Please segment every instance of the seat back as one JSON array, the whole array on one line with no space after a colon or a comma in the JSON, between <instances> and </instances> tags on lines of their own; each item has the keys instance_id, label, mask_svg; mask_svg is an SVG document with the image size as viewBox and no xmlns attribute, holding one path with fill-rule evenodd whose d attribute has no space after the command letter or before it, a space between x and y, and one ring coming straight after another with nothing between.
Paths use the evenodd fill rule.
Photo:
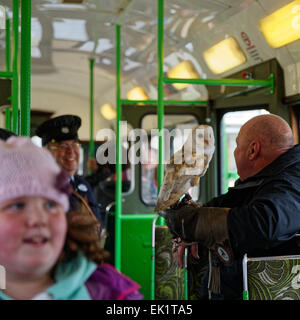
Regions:
<instances>
[{"instance_id":1,"label":"seat back","mask_svg":"<svg viewBox=\"0 0 300 320\"><path fill-rule=\"evenodd\" d=\"M208 254L206 249L202 248L198 251L199 260L192 257L188 250L185 251L185 269L180 269L174 261L172 251L172 236L166 226L157 226L153 225L155 233L154 232L155 248L155 300L196 300L199 298L199 294L202 278L207 267L208 259Z\"/></svg>"},{"instance_id":2,"label":"seat back","mask_svg":"<svg viewBox=\"0 0 300 320\"><path fill-rule=\"evenodd\" d=\"M184 300L184 270L179 268L173 260L172 249L172 236L168 230L167 226L155 226L155 300Z\"/></svg>"},{"instance_id":3,"label":"seat back","mask_svg":"<svg viewBox=\"0 0 300 320\"><path fill-rule=\"evenodd\" d=\"M300 255L279 256L267 257L249 258L245 254L243 261L243 272L244 300L300 300Z\"/></svg>"}]
</instances>

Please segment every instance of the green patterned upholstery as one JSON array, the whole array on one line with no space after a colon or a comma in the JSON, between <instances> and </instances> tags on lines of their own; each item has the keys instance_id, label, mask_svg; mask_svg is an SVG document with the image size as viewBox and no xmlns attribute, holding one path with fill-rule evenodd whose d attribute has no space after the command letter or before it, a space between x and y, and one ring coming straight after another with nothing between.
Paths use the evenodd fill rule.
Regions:
<instances>
[{"instance_id":1,"label":"green patterned upholstery","mask_svg":"<svg viewBox=\"0 0 300 320\"><path fill-rule=\"evenodd\" d=\"M167 226L156 226L155 229L155 300L184 300L184 270L179 268L173 261L172 252L172 236L169 232Z\"/></svg>"},{"instance_id":2,"label":"green patterned upholstery","mask_svg":"<svg viewBox=\"0 0 300 320\"><path fill-rule=\"evenodd\" d=\"M155 300L184 300L184 270L178 267L173 260L172 249L172 236L169 232L167 226L156 226L155 229ZM194 259L189 253L188 260L188 294L189 300L197 300L199 295L200 282L207 266L208 257L207 250L203 248L203 249L199 251L200 260Z\"/></svg>"},{"instance_id":3,"label":"green patterned upholstery","mask_svg":"<svg viewBox=\"0 0 300 320\"><path fill-rule=\"evenodd\" d=\"M279 257L252 258L248 258L247 264L249 300L300 300L300 256L281 256Z\"/></svg>"}]
</instances>

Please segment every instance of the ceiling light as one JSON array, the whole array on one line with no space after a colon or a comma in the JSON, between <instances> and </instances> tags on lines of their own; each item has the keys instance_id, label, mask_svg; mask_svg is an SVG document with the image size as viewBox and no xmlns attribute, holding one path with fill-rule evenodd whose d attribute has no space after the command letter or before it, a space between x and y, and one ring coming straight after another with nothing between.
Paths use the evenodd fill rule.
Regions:
<instances>
[{"instance_id":1,"label":"ceiling light","mask_svg":"<svg viewBox=\"0 0 300 320\"><path fill-rule=\"evenodd\" d=\"M104 103L106 104L102 105L100 109L101 113L105 119L110 120L112 120L116 118L116 111L112 106L112 105L108 103Z\"/></svg>"},{"instance_id":2,"label":"ceiling light","mask_svg":"<svg viewBox=\"0 0 300 320\"><path fill-rule=\"evenodd\" d=\"M294 41L300 39L300 0L294 1L272 13L259 21L259 28L263 34L268 44L273 48L278 48Z\"/></svg>"},{"instance_id":3,"label":"ceiling light","mask_svg":"<svg viewBox=\"0 0 300 320\"><path fill-rule=\"evenodd\" d=\"M136 87L132 89L127 93L127 98L130 100L147 100L149 99L148 95L147 95L142 87Z\"/></svg>"},{"instance_id":4,"label":"ceiling light","mask_svg":"<svg viewBox=\"0 0 300 320\"><path fill-rule=\"evenodd\" d=\"M212 72L216 74L220 74L231 69L240 65L246 62L246 57L243 52L238 43L233 37L229 37L203 52L203 56L206 63Z\"/></svg>"},{"instance_id":5,"label":"ceiling light","mask_svg":"<svg viewBox=\"0 0 300 320\"><path fill-rule=\"evenodd\" d=\"M169 79L170 78L177 78L188 79L199 78L199 74L197 72L194 68L192 63L188 60L186 60L181 62L177 65L170 69L167 74ZM190 85L189 84L179 83L174 83L172 84L175 89L180 90L185 88Z\"/></svg>"}]
</instances>

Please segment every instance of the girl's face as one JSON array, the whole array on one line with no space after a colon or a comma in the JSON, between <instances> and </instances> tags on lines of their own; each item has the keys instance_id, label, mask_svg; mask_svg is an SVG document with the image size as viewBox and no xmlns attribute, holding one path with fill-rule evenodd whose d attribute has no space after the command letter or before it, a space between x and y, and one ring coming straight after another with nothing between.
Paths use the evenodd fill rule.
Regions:
<instances>
[{"instance_id":1,"label":"girl's face","mask_svg":"<svg viewBox=\"0 0 300 320\"><path fill-rule=\"evenodd\" d=\"M18 277L36 277L41 276L51 271L57 260L62 250L64 244L67 228L66 218L63 208L55 202L41 197L32 196L13 199L0 204L0 265L4 266L6 270L7 278L11 276Z\"/></svg>"}]
</instances>

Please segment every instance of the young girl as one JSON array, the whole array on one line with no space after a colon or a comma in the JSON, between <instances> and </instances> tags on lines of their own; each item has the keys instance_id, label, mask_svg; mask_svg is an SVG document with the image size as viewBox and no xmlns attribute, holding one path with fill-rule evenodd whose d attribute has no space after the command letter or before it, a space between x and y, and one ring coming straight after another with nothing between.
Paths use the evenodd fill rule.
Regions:
<instances>
[{"instance_id":1,"label":"young girl","mask_svg":"<svg viewBox=\"0 0 300 320\"><path fill-rule=\"evenodd\" d=\"M68 197L71 191L70 185L66 174L60 170L53 157L46 149L35 146L28 138L20 137L11 137L5 142L0 140L0 265L5 268L5 289L0 290L0 300L21 299L90 300L141 299L142 295L138 291L139 285L120 273L112 266L100 263L109 255L102 248L98 230L98 221L86 211L66 213L69 207Z\"/></svg>"}]
</instances>

